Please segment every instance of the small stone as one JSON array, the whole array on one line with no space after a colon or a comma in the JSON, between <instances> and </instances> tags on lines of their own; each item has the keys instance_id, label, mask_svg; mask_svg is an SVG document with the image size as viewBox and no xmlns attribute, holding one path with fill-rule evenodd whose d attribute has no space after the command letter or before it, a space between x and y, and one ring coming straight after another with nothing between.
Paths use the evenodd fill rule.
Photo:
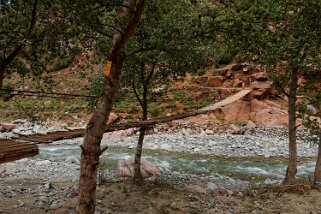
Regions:
<instances>
[{"instance_id":1,"label":"small stone","mask_svg":"<svg viewBox=\"0 0 321 214\"><path fill-rule=\"evenodd\" d=\"M205 132L207 135L211 135L215 133L211 130L207 129L206 128Z\"/></svg>"},{"instance_id":2,"label":"small stone","mask_svg":"<svg viewBox=\"0 0 321 214\"><path fill-rule=\"evenodd\" d=\"M77 164L75 165L80 165L80 162L78 158L74 156L72 156L68 157L65 161L66 163Z\"/></svg>"},{"instance_id":3,"label":"small stone","mask_svg":"<svg viewBox=\"0 0 321 214\"><path fill-rule=\"evenodd\" d=\"M49 209L51 210L55 210L61 207L61 205L54 203L50 205Z\"/></svg>"},{"instance_id":4,"label":"small stone","mask_svg":"<svg viewBox=\"0 0 321 214\"><path fill-rule=\"evenodd\" d=\"M49 160L42 160L44 161L39 161L35 163L35 165L40 166L46 165L50 165L51 163L51 161Z\"/></svg>"},{"instance_id":5,"label":"small stone","mask_svg":"<svg viewBox=\"0 0 321 214\"><path fill-rule=\"evenodd\" d=\"M50 183L45 183L44 186L45 189L48 190L52 188L52 184L49 182Z\"/></svg>"},{"instance_id":6,"label":"small stone","mask_svg":"<svg viewBox=\"0 0 321 214\"><path fill-rule=\"evenodd\" d=\"M211 182L208 182L206 186L207 189L212 191L218 188L216 184Z\"/></svg>"}]
</instances>

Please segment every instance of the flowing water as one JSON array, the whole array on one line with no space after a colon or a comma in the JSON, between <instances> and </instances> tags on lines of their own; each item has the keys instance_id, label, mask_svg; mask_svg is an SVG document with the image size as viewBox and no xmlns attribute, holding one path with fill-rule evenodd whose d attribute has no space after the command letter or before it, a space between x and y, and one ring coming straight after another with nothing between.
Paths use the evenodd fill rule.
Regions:
<instances>
[{"instance_id":1,"label":"flowing water","mask_svg":"<svg viewBox=\"0 0 321 214\"><path fill-rule=\"evenodd\" d=\"M284 177L286 169L286 161L274 158L267 159L249 158L226 158L211 156L196 155L150 150L145 149L144 151L143 158L150 161L163 170L170 170L189 173L193 174L208 175L215 173L223 175L242 179L263 180L268 178L272 180L279 180ZM63 161L68 157L73 156L80 158L80 147L77 145L40 145L40 156L47 159ZM116 167L118 160L128 159L134 156L135 149L130 149L110 147L101 157L101 161L113 168ZM315 162L311 159L298 162L298 176L300 177L307 178L313 175Z\"/></svg>"}]
</instances>

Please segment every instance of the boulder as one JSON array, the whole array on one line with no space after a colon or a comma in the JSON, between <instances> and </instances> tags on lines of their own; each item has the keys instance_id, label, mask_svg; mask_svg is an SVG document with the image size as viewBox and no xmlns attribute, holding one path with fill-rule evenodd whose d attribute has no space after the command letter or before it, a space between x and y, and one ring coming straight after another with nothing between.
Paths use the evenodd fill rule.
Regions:
<instances>
[{"instance_id":1,"label":"boulder","mask_svg":"<svg viewBox=\"0 0 321 214\"><path fill-rule=\"evenodd\" d=\"M226 133L231 134L238 134L239 133L241 129L240 128L233 124L231 124L226 131Z\"/></svg>"},{"instance_id":2,"label":"boulder","mask_svg":"<svg viewBox=\"0 0 321 214\"><path fill-rule=\"evenodd\" d=\"M248 129L246 129L243 134L244 135L251 135L253 133Z\"/></svg>"},{"instance_id":3,"label":"boulder","mask_svg":"<svg viewBox=\"0 0 321 214\"><path fill-rule=\"evenodd\" d=\"M0 125L2 128L2 130L10 132L11 131L16 128L16 125L12 123L1 123Z\"/></svg>"},{"instance_id":4,"label":"boulder","mask_svg":"<svg viewBox=\"0 0 321 214\"><path fill-rule=\"evenodd\" d=\"M208 80L208 77L204 76L198 76L198 78L197 76L195 80L196 82L197 83L202 85L206 85Z\"/></svg>"},{"instance_id":5,"label":"boulder","mask_svg":"<svg viewBox=\"0 0 321 214\"><path fill-rule=\"evenodd\" d=\"M211 76L207 78L209 79L208 80L207 85L211 87L218 87L222 86L222 85L224 81L224 77L222 76Z\"/></svg>"},{"instance_id":6,"label":"boulder","mask_svg":"<svg viewBox=\"0 0 321 214\"><path fill-rule=\"evenodd\" d=\"M271 83L267 81L263 82L256 81L252 83L252 90L253 88L252 94L254 98L259 99L261 100L266 98L270 96L272 91L271 84Z\"/></svg>"},{"instance_id":7,"label":"boulder","mask_svg":"<svg viewBox=\"0 0 321 214\"><path fill-rule=\"evenodd\" d=\"M126 160L121 160L118 162L117 169L117 175L122 178L125 179L129 178L134 176L134 159L130 159ZM147 178L152 176L160 172L159 168L154 165L150 162L143 159L141 159L141 170L143 178Z\"/></svg>"},{"instance_id":8,"label":"boulder","mask_svg":"<svg viewBox=\"0 0 321 214\"><path fill-rule=\"evenodd\" d=\"M256 125L253 121L249 120L246 125L245 128L248 129L253 129L257 126Z\"/></svg>"},{"instance_id":9,"label":"boulder","mask_svg":"<svg viewBox=\"0 0 321 214\"><path fill-rule=\"evenodd\" d=\"M118 118L118 116L114 113L111 112L108 119L106 124L109 125L110 125L115 122Z\"/></svg>"},{"instance_id":10,"label":"boulder","mask_svg":"<svg viewBox=\"0 0 321 214\"><path fill-rule=\"evenodd\" d=\"M242 69L243 68L243 64L239 63L232 65L231 70L234 71L238 71Z\"/></svg>"},{"instance_id":11,"label":"boulder","mask_svg":"<svg viewBox=\"0 0 321 214\"><path fill-rule=\"evenodd\" d=\"M264 72L261 72L253 74L255 80L260 81L264 81L268 80L267 74Z\"/></svg>"},{"instance_id":12,"label":"boulder","mask_svg":"<svg viewBox=\"0 0 321 214\"><path fill-rule=\"evenodd\" d=\"M228 70L227 68L223 68L219 70L219 73L223 76L225 76L227 74Z\"/></svg>"}]
</instances>

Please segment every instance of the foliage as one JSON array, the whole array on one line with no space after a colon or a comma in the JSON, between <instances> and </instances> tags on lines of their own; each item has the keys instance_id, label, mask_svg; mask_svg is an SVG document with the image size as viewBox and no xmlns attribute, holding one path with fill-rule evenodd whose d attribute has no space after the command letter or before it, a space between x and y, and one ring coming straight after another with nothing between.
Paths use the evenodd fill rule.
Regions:
<instances>
[{"instance_id":1,"label":"foliage","mask_svg":"<svg viewBox=\"0 0 321 214\"><path fill-rule=\"evenodd\" d=\"M64 12L67 5L62 1L50 1L28 0L24 1L20 0L15 0L11 1L0 1L0 20L1 24L0 35L0 62L1 72L5 71L5 75L9 75L14 72L16 72L23 76L29 75L38 76L47 70L51 64L55 64L51 70L60 69L69 65L79 50L78 46L80 43L78 39L74 37L75 35L71 28L71 24L69 21L68 14ZM74 41L78 40L78 44Z\"/></svg>"}]
</instances>

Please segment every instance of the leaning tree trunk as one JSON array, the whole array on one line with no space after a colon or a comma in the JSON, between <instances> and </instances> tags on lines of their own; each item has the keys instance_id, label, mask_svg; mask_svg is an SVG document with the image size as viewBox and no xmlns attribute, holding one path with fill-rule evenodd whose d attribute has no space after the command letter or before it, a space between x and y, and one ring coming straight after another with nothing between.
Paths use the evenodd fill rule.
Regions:
<instances>
[{"instance_id":1,"label":"leaning tree trunk","mask_svg":"<svg viewBox=\"0 0 321 214\"><path fill-rule=\"evenodd\" d=\"M102 149L100 147L102 137L106 127L105 123L111 111L114 99L117 93L117 91L124 59L124 51L125 45L129 38L133 33L139 21L145 4L145 0L124 0L123 4L133 6L131 7L122 7L118 15L128 18L128 24L124 28L117 30L114 34L111 53L109 59L112 63L110 75L106 76L101 96L97 104L97 107L88 123L86 128L84 141L80 148L82 148L81 161L79 185L78 202L77 213L87 214L94 213L95 208L96 196L97 172L97 167L99 163L99 156L103 153L106 148Z\"/></svg>"},{"instance_id":2,"label":"leaning tree trunk","mask_svg":"<svg viewBox=\"0 0 321 214\"><path fill-rule=\"evenodd\" d=\"M317 186L321 186L321 130L319 131L319 135L318 152L317 160L316 162L314 176L314 185Z\"/></svg>"},{"instance_id":3,"label":"leaning tree trunk","mask_svg":"<svg viewBox=\"0 0 321 214\"><path fill-rule=\"evenodd\" d=\"M297 152L296 131L297 133L296 126L296 95L298 84L298 68L294 68L292 69L290 86L289 99L289 125L288 129L289 135L288 133L289 139L289 159L288 166L286 172L285 178L283 182L283 184L287 185L294 184L297 171Z\"/></svg>"}]
</instances>

